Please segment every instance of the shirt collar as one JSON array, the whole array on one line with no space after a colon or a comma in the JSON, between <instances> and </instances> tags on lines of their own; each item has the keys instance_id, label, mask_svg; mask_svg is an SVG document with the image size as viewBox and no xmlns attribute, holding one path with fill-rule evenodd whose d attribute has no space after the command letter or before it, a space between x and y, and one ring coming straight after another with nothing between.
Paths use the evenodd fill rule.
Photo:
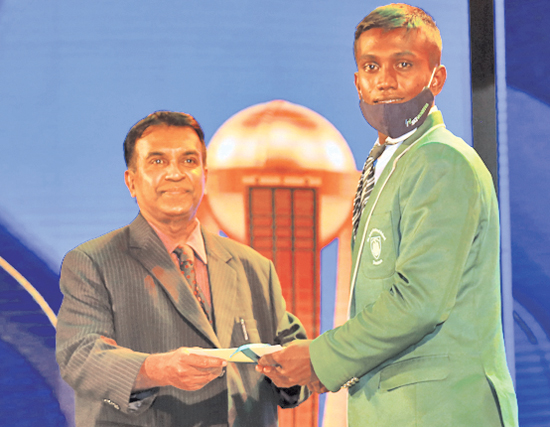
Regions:
<instances>
[{"instance_id":1,"label":"shirt collar","mask_svg":"<svg viewBox=\"0 0 550 427\"><path fill-rule=\"evenodd\" d=\"M204 241L202 234L199 220L196 218L194 219L195 225L191 233L186 241L179 240L175 240L161 231L152 224L150 224L170 254L173 252L176 247L181 246L185 244L191 247L195 253L205 265L207 262L207 258Z\"/></svg>"}]
</instances>

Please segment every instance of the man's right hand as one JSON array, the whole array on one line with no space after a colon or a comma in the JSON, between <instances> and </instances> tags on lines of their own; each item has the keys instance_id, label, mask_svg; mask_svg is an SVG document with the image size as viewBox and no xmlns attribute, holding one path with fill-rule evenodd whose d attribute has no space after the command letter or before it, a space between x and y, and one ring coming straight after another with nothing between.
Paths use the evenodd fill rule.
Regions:
<instances>
[{"instance_id":1,"label":"man's right hand","mask_svg":"<svg viewBox=\"0 0 550 427\"><path fill-rule=\"evenodd\" d=\"M189 353L187 349L183 347L171 352L155 354L148 356L142 366L136 379L133 390L137 391L154 387L170 385L180 389L191 391L198 390L216 378L222 375L224 369L227 364L225 360L219 358L199 355Z\"/></svg>"}]
</instances>

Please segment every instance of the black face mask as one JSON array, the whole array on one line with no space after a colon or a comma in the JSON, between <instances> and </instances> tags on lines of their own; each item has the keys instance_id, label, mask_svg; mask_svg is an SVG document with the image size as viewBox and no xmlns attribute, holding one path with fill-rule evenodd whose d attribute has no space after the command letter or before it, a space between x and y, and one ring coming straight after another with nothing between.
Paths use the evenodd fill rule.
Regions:
<instances>
[{"instance_id":1,"label":"black face mask","mask_svg":"<svg viewBox=\"0 0 550 427\"><path fill-rule=\"evenodd\" d=\"M410 100L402 103L374 104L367 104L361 97L360 104L360 108L364 117L369 124L379 132L392 138L397 138L417 128L423 124L427 117L434 100L434 96L429 87L436 70L435 68L428 85L416 96Z\"/></svg>"}]
</instances>

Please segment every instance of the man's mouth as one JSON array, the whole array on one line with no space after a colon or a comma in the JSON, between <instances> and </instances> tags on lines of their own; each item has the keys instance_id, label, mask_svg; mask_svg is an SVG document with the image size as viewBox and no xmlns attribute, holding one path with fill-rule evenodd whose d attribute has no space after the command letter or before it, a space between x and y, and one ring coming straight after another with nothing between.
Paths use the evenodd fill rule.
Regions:
<instances>
[{"instance_id":1,"label":"man's mouth","mask_svg":"<svg viewBox=\"0 0 550 427\"><path fill-rule=\"evenodd\" d=\"M403 98L393 98L389 99L382 99L376 100L375 99L374 104L385 104L394 103L398 103L403 101Z\"/></svg>"},{"instance_id":2,"label":"man's mouth","mask_svg":"<svg viewBox=\"0 0 550 427\"><path fill-rule=\"evenodd\" d=\"M189 190L182 188L169 188L161 191L161 193L168 194L181 194L188 193L189 191Z\"/></svg>"}]
</instances>

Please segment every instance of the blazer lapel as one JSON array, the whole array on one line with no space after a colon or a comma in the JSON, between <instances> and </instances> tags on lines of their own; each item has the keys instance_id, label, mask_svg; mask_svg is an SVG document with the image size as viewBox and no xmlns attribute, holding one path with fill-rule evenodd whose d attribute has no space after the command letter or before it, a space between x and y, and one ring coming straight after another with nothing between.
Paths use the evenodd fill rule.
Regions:
<instances>
[{"instance_id":1,"label":"blazer lapel","mask_svg":"<svg viewBox=\"0 0 550 427\"><path fill-rule=\"evenodd\" d=\"M434 126L445 123L444 122L440 111L435 111L429 115L425 122L418 129L415 133L405 140L403 142L397 149L390 159L376 183L370 195L361 218L360 225L357 234L357 236L361 235L366 224L366 218L368 218L370 213L379 194L384 188L384 186L393 168L394 161L399 158L400 158L401 154L417 141L422 139L426 133L428 131Z\"/></svg>"},{"instance_id":2,"label":"blazer lapel","mask_svg":"<svg viewBox=\"0 0 550 427\"><path fill-rule=\"evenodd\" d=\"M237 282L237 273L230 263L233 256L221 245L217 242L215 236L203 229L202 230L203 236L208 259L207 263L214 310L214 314L217 336L223 349L231 346L231 339L236 318L237 311L235 307L244 302L236 301L238 283Z\"/></svg>"},{"instance_id":3,"label":"blazer lapel","mask_svg":"<svg viewBox=\"0 0 550 427\"><path fill-rule=\"evenodd\" d=\"M130 225L129 253L134 258L161 284L178 312L191 323L216 346L219 346L219 342L213 329L192 293L188 284L181 273L176 267L162 242L140 213Z\"/></svg>"},{"instance_id":4,"label":"blazer lapel","mask_svg":"<svg viewBox=\"0 0 550 427\"><path fill-rule=\"evenodd\" d=\"M375 202L380 194L383 190L391 172L395 161L401 159L401 155L404 151L409 149L413 144L422 139L431 128L438 125L445 125L440 111L435 111L429 115L425 122L419 127L417 131L403 142L393 154L376 183L370 195L361 217L356 237L357 241L352 241L352 272L355 272L359 267L361 260L358 255L361 250L361 244L367 223L375 206ZM356 279L351 283L350 302L350 317L355 316L355 308L354 304L355 294L354 292ZM405 152L404 156L410 154ZM357 276L352 274L352 281L354 276Z\"/></svg>"}]
</instances>

